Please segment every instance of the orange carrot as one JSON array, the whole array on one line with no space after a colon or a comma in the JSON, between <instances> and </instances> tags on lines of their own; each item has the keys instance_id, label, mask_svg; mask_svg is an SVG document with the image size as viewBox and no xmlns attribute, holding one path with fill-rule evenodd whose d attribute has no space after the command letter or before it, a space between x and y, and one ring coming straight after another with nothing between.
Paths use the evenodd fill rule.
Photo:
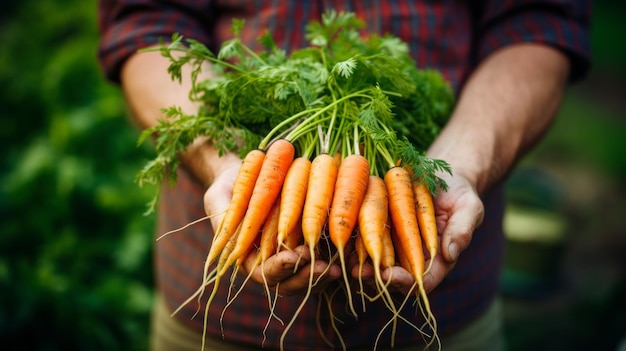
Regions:
<instances>
[{"instance_id":1,"label":"orange carrot","mask_svg":"<svg viewBox=\"0 0 626 351\"><path fill-rule=\"evenodd\" d=\"M281 204L281 200L279 196L272 207L271 210L264 223L260 237L258 253L259 257L259 262L264 262L272 255L276 253L277 243L278 227Z\"/></svg>"},{"instance_id":2,"label":"orange carrot","mask_svg":"<svg viewBox=\"0 0 626 351\"><path fill-rule=\"evenodd\" d=\"M376 268L381 266L384 249L382 240L387 222L388 214L388 197L384 182L380 177L374 175L370 175L364 199L359 212L359 233L363 238L363 242L374 267Z\"/></svg>"},{"instance_id":3,"label":"orange carrot","mask_svg":"<svg viewBox=\"0 0 626 351\"><path fill-rule=\"evenodd\" d=\"M362 237L358 231L354 239L354 250L357 256L358 266L358 282L359 284L362 303L362 311L364 312L366 311L365 296L365 292L363 283L362 274L363 267L368 258L367 250L364 245Z\"/></svg>"},{"instance_id":4,"label":"orange carrot","mask_svg":"<svg viewBox=\"0 0 626 351\"><path fill-rule=\"evenodd\" d=\"M383 253L382 251L381 267L384 269L392 267L395 265L395 252L393 243L391 237L391 223L390 216L387 216L387 220L385 224L385 228L383 232L382 241Z\"/></svg>"},{"instance_id":5,"label":"orange carrot","mask_svg":"<svg viewBox=\"0 0 626 351\"><path fill-rule=\"evenodd\" d=\"M245 214L242 221L241 231L238 236L237 241L224 266L218 268L218 276L222 275L226 269L242 256L246 254L257 236L261 227L270 211L275 200L280 194L281 188L286 174L293 160L295 150L292 143L284 139L279 139L269 146L262 166Z\"/></svg>"},{"instance_id":6,"label":"orange carrot","mask_svg":"<svg viewBox=\"0 0 626 351\"><path fill-rule=\"evenodd\" d=\"M302 157L298 157L292 163L286 175L281 194L281 205L278 226L278 236L277 240L279 250L283 247L285 239L290 233L294 232L299 224L306 196L311 162L308 158Z\"/></svg>"},{"instance_id":7,"label":"orange carrot","mask_svg":"<svg viewBox=\"0 0 626 351\"><path fill-rule=\"evenodd\" d=\"M355 236L354 243L354 250L357 255L357 259L359 264L359 266L361 269L363 265L367 260L369 256L368 255L367 250L364 245L362 235L360 235L357 231L357 235Z\"/></svg>"},{"instance_id":8,"label":"orange carrot","mask_svg":"<svg viewBox=\"0 0 626 351\"><path fill-rule=\"evenodd\" d=\"M418 224L411 176L408 170L402 167L394 167L386 172L384 179L389 196L389 210L397 238L410 272L415 280L417 287L416 294L421 297L425 310L425 317L427 321L436 335L436 323L433 316L423 282L424 266L425 266L424 255Z\"/></svg>"},{"instance_id":9,"label":"orange carrot","mask_svg":"<svg viewBox=\"0 0 626 351\"><path fill-rule=\"evenodd\" d=\"M386 237L392 244L394 250L393 257L395 253L394 261L397 260L400 266L404 268L409 272L411 272L411 266L407 256L404 251L393 224L391 224L386 226ZM377 339L376 346L378 343L378 339L389 324L393 324L395 329L395 324L397 319L400 319L408 324L425 337L431 337L420 328L404 317L400 313L409 300L411 293L417 286L417 282L415 282L399 306L395 311L393 316L389 321L381 330ZM394 342L394 336L395 331L392 330L392 346Z\"/></svg>"},{"instance_id":10,"label":"orange carrot","mask_svg":"<svg viewBox=\"0 0 626 351\"><path fill-rule=\"evenodd\" d=\"M218 290L223 273L220 268L227 265L225 264L237 241L237 239L241 229L241 223L235 232L229 239L220 254L219 257L216 270L217 274L214 278L214 283L212 291L205 305L205 310L203 322L203 329L201 349L202 351L205 350L206 334L208 322L209 308Z\"/></svg>"},{"instance_id":11,"label":"orange carrot","mask_svg":"<svg viewBox=\"0 0 626 351\"><path fill-rule=\"evenodd\" d=\"M276 302L277 301L272 299L271 291L266 278L264 268L265 263L270 256L276 253L278 246L277 238L278 236L278 227L280 212L281 199L279 196L275 202L270 213L265 221L260 238L257 260L249 274L250 277L253 271L257 266L261 266L261 273L268 301L269 311L269 317L263 332L265 341L265 330L271 321L272 316L283 323L281 319L274 313ZM274 297L278 298L278 289Z\"/></svg>"},{"instance_id":12,"label":"orange carrot","mask_svg":"<svg viewBox=\"0 0 626 351\"><path fill-rule=\"evenodd\" d=\"M373 266L376 285L379 293L375 296L370 298L372 301L382 296L384 302L393 315L388 324L392 324L392 339L391 344L393 348L397 324L397 318L404 319L399 313L394 301L382 277L381 268L386 268L395 264L393 243L391 241L390 231L389 200L386 185L383 179L378 176L373 175L369 177L369 182L364 200L359 215L359 232L362 236ZM378 340L386 326L380 332L376 340L377 346Z\"/></svg>"},{"instance_id":13,"label":"orange carrot","mask_svg":"<svg viewBox=\"0 0 626 351\"><path fill-rule=\"evenodd\" d=\"M250 199L265 157L265 152L258 150L252 150L247 154L242 163L233 185L232 197L227 210L216 232L207 257L207 266L217 258L229 239L234 233L245 214Z\"/></svg>"},{"instance_id":14,"label":"orange carrot","mask_svg":"<svg viewBox=\"0 0 626 351\"><path fill-rule=\"evenodd\" d=\"M228 242L233 240L240 225L241 220L244 216L265 157L265 152L257 149L250 151L242 161L240 168L233 184L232 197L228 207L215 233L205 261L203 272L203 282L198 291L194 294L201 298L204 292L205 287L216 278L217 268L209 273L209 267L222 253ZM191 298L181 305L179 309L188 303Z\"/></svg>"},{"instance_id":15,"label":"orange carrot","mask_svg":"<svg viewBox=\"0 0 626 351\"><path fill-rule=\"evenodd\" d=\"M412 274L412 268L401 244L401 242L398 237L397 232L392 223L390 230L390 235L392 242L394 246L395 254L395 258L400 266Z\"/></svg>"},{"instance_id":16,"label":"orange carrot","mask_svg":"<svg viewBox=\"0 0 626 351\"><path fill-rule=\"evenodd\" d=\"M429 264L425 271L426 273L430 270L438 251L439 240L434 207L432 195L427 186L424 182L418 180L413 182L413 188L415 199L415 204L417 212L417 219L423 241L425 246L429 253Z\"/></svg>"},{"instance_id":17,"label":"orange carrot","mask_svg":"<svg viewBox=\"0 0 626 351\"><path fill-rule=\"evenodd\" d=\"M411 177L408 171L401 167L392 167L385 175L384 179L389 196L389 210L392 222L401 245L405 253L408 257L412 273L415 279L420 284L424 270L424 262L423 251L417 219Z\"/></svg>"},{"instance_id":18,"label":"orange carrot","mask_svg":"<svg viewBox=\"0 0 626 351\"><path fill-rule=\"evenodd\" d=\"M340 165L342 161L342 153L340 152L336 152L334 156L335 159L337 163L337 165Z\"/></svg>"},{"instance_id":19,"label":"orange carrot","mask_svg":"<svg viewBox=\"0 0 626 351\"><path fill-rule=\"evenodd\" d=\"M243 218L240 222L236 232L227 242L219 257L216 269L215 281L212 292L206 303L204 320L205 326L208 320L209 307L217 292L221 279L231 265L246 255L257 238L260 230L279 195L285 176L294 156L295 150L292 143L284 139L279 139L268 147ZM205 337L203 332L202 349L204 349Z\"/></svg>"},{"instance_id":20,"label":"orange carrot","mask_svg":"<svg viewBox=\"0 0 626 351\"><path fill-rule=\"evenodd\" d=\"M387 226L388 218L388 197L384 181L378 176L370 175L365 196L359 211L359 235L361 235L365 247L372 263L374 270L374 276L379 292L377 296L370 298L370 300L375 300L379 295L387 298L386 302L389 308L394 311L393 303L382 278L381 271L383 256L384 252L390 249L384 247L383 237Z\"/></svg>"},{"instance_id":21,"label":"orange carrot","mask_svg":"<svg viewBox=\"0 0 626 351\"><path fill-rule=\"evenodd\" d=\"M280 197L278 197L272 206L271 210L262 227L261 235L257 236L256 245L258 248L257 255L254 264L249 269L248 274L239 288L232 298L229 299L222 312L220 319L220 326L222 326L223 317L226 310L241 292L250 278L252 277L256 268L260 266L263 280L266 282L263 267L264 264L267 259L276 252L277 240L277 233L280 204ZM273 305L269 287L266 283L264 287L265 287L270 308L270 316L274 315L273 311L274 303ZM237 266L241 266L243 264L242 260L247 256L247 254L238 258Z\"/></svg>"},{"instance_id":22,"label":"orange carrot","mask_svg":"<svg viewBox=\"0 0 626 351\"><path fill-rule=\"evenodd\" d=\"M309 284L301 303L294 313L290 321L286 326L280 338L280 349L284 351L284 340L287 333L291 327L310 296L314 283L315 252L323 230L329 212L330 206L333 196L338 170L338 165L335 158L325 153L316 155L311 164L308 182L308 188L315 191L307 191L302 216L302 232L304 243L309 248L310 260Z\"/></svg>"},{"instance_id":23,"label":"orange carrot","mask_svg":"<svg viewBox=\"0 0 626 351\"><path fill-rule=\"evenodd\" d=\"M297 246L301 244L303 237L301 215L298 219L297 223L293 230L287 234L283 240L282 245L282 249L279 245L277 248L279 250L287 249L285 250L294 250Z\"/></svg>"},{"instance_id":24,"label":"orange carrot","mask_svg":"<svg viewBox=\"0 0 626 351\"><path fill-rule=\"evenodd\" d=\"M316 247L318 243L328 215L334 192L338 169L338 165L335 158L327 154L319 154L313 159L310 170L308 189L315 189L312 191L307 191L302 216L302 223L303 237L305 244L312 249Z\"/></svg>"},{"instance_id":25,"label":"orange carrot","mask_svg":"<svg viewBox=\"0 0 626 351\"><path fill-rule=\"evenodd\" d=\"M350 309L355 316L357 315L354 309L347 272L346 273L345 250L346 246L357 224L359 213L368 184L369 170L369 163L365 157L357 154L352 154L343 159L339 166L337 178L328 221L329 236L338 253L346 287Z\"/></svg>"}]
</instances>

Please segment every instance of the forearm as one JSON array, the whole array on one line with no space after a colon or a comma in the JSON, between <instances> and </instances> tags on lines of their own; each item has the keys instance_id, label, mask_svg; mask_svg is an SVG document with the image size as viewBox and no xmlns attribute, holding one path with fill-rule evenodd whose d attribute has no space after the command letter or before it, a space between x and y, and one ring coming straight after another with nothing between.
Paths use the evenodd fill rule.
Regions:
<instances>
[{"instance_id":1,"label":"forearm","mask_svg":"<svg viewBox=\"0 0 626 351\"><path fill-rule=\"evenodd\" d=\"M189 96L191 85L189 66L182 74L183 79L181 83L172 80L167 70L169 63L168 59L161 56L159 52L148 52L133 55L125 63L121 71L121 83L131 115L140 128L147 128L156 125L159 119L164 117L161 111L163 107L180 106L185 113L192 114L196 113L198 108L197 104L190 101ZM211 184L216 175L220 173L224 159L233 160L238 156L232 154L228 154L219 159L217 150L205 140L199 140L189 146L186 153L181 156L183 164L202 183L207 186Z\"/></svg>"},{"instance_id":2,"label":"forearm","mask_svg":"<svg viewBox=\"0 0 626 351\"><path fill-rule=\"evenodd\" d=\"M450 163L455 173L466 176L481 195L495 183L502 179L520 157L531 148L547 129L554 118L559 107L569 72L569 64L567 58L560 52L552 48L537 44L519 44L501 49L490 56L481 64L470 78L460 94L458 103L449 122L428 152L429 156L445 160Z\"/></svg>"}]
</instances>

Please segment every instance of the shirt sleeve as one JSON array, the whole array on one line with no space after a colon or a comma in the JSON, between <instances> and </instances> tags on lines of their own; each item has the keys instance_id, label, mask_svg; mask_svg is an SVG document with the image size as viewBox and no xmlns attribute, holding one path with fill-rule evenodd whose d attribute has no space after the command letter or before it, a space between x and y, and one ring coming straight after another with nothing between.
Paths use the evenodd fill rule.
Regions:
<instances>
[{"instance_id":1,"label":"shirt sleeve","mask_svg":"<svg viewBox=\"0 0 626 351\"><path fill-rule=\"evenodd\" d=\"M558 0L548 1L526 0L493 0L485 2L477 23L479 27L479 35L476 48L479 61L497 49L506 45L525 42L532 42L545 44L557 48L567 55L571 63L570 81L578 81L586 75L590 66L590 46L589 31L591 12L591 1L572 1Z\"/></svg>"},{"instance_id":2,"label":"shirt sleeve","mask_svg":"<svg viewBox=\"0 0 626 351\"><path fill-rule=\"evenodd\" d=\"M207 0L197 0L187 1L179 0L173 1L125 0L99 0L98 8L100 39L98 50L98 60L106 78L115 83L119 83L120 77L120 70L124 61L141 48L156 44L161 40L167 41L175 33L179 33L188 38L193 38L211 46L210 30L211 26L211 2Z\"/></svg>"}]
</instances>

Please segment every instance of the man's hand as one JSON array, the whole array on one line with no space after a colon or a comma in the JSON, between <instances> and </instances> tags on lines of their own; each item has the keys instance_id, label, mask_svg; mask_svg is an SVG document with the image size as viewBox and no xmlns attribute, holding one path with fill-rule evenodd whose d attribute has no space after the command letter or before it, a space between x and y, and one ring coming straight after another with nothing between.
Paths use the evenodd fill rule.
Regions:
<instances>
[{"instance_id":1,"label":"man's hand","mask_svg":"<svg viewBox=\"0 0 626 351\"><path fill-rule=\"evenodd\" d=\"M431 268L424 278L425 289L430 292L438 285L454 266L461 252L469 246L473 233L478 226L482 223L484 214L484 206L475 188L462 174L457 173L453 176L445 179L448 184L448 191L440 192L434 200L438 230L441 237L439 251Z\"/></svg>"},{"instance_id":2,"label":"man's hand","mask_svg":"<svg viewBox=\"0 0 626 351\"><path fill-rule=\"evenodd\" d=\"M458 174L452 177L446 175L445 179L449 187L446 192L442 192L434 199L435 211L440 241L439 251L430 270L424 277L424 284L427 292L432 291L445 277L452 269L462 251L466 249L470 242L474 231L482 222L484 213L484 207L475 189L463 175ZM393 290L406 294L410 292L415 282L411 274L399 265L381 271L383 281L389 281L389 287ZM361 273L365 283L374 286L374 271L372 265L365 265ZM358 268L353 261L352 276L357 279L359 275Z\"/></svg>"}]
</instances>

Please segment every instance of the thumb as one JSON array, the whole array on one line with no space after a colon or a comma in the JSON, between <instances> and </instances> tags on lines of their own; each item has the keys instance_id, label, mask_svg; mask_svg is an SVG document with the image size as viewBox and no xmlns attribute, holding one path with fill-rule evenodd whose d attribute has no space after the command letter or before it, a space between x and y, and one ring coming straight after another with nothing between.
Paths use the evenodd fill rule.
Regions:
<instances>
[{"instance_id":1,"label":"thumb","mask_svg":"<svg viewBox=\"0 0 626 351\"><path fill-rule=\"evenodd\" d=\"M462 206L459 206L450 216L446 224L442 238L442 253L447 262L455 262L461 252L467 248L470 243L474 230L482 223L484 212L484 208L481 200L477 196L470 199L465 199Z\"/></svg>"},{"instance_id":2,"label":"thumb","mask_svg":"<svg viewBox=\"0 0 626 351\"><path fill-rule=\"evenodd\" d=\"M224 216L232 197L233 184L238 170L237 168L231 168L226 170L216 178L212 185L208 188L204 195L203 201L206 214L211 217L211 221L214 231L216 231Z\"/></svg>"}]
</instances>

